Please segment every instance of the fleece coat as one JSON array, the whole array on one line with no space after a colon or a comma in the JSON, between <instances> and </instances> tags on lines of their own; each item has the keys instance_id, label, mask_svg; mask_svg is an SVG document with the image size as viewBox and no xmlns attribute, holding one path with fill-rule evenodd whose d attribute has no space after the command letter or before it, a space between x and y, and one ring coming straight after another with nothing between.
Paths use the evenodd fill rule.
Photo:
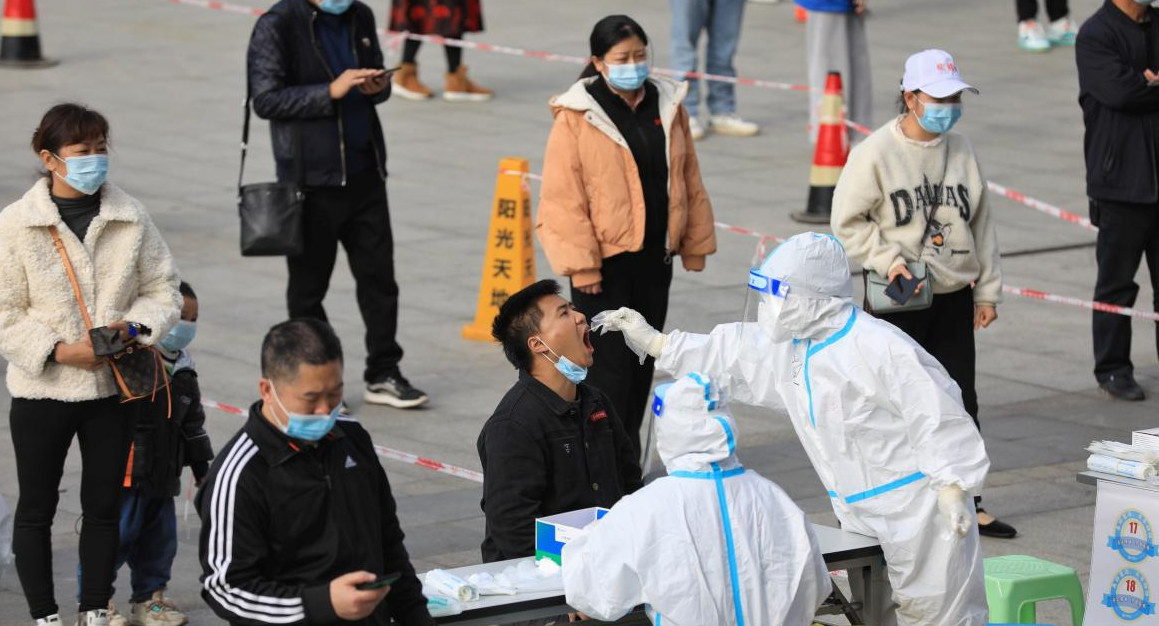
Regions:
<instances>
[{"instance_id":1,"label":"fleece coat","mask_svg":"<svg viewBox=\"0 0 1159 626\"><path fill-rule=\"evenodd\" d=\"M88 334L72 286L48 228L55 225L72 264L93 324L100 327L121 320L143 324L153 332L138 339L147 346L164 337L178 320L182 303L175 264L169 249L141 204L110 182L102 186L100 210L92 222L82 243L64 223L51 197L47 179L41 179L19 200L0 211L0 355L8 361L7 386L12 397L69 401L94 400L118 394L109 368L92 371L48 361L57 343L82 342Z\"/></svg>"}]
</instances>

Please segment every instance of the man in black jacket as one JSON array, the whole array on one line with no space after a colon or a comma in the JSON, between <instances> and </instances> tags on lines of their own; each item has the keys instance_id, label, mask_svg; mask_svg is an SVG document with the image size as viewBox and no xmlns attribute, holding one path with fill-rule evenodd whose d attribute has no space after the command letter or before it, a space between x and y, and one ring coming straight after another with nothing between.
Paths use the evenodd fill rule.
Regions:
<instances>
[{"instance_id":1,"label":"man in black jacket","mask_svg":"<svg viewBox=\"0 0 1159 626\"><path fill-rule=\"evenodd\" d=\"M406 550L389 483L366 431L355 421L341 416L343 363L340 342L328 324L308 317L275 325L262 342L260 400L251 407L247 423L221 451L196 499L202 522L200 545L202 596L218 615L233 625L354 623L366 626L385 626L392 621L403 626L434 625ZM379 588L358 588L390 573L401 576L392 585Z\"/></svg>"},{"instance_id":2,"label":"man in black jacket","mask_svg":"<svg viewBox=\"0 0 1159 626\"><path fill-rule=\"evenodd\" d=\"M514 294L502 306L493 324L492 335L500 342L509 361L519 370L519 381L508 391L479 435L477 446L484 473L484 494L481 504L486 520L486 535L481 549L485 563L535 555L534 520L539 517L596 506L609 507L642 486L641 473L625 430L604 393L581 382L594 357L586 318L559 294L560 286L553 280L542 280Z\"/></svg>"},{"instance_id":3,"label":"man in black jacket","mask_svg":"<svg viewBox=\"0 0 1159 626\"><path fill-rule=\"evenodd\" d=\"M1159 10L1136 0L1109 0L1081 27L1075 47L1080 88L1079 103L1083 110L1086 132L1084 141L1091 220L1099 229L1096 253L1098 272L1094 300L1129 307L1134 305L1139 287L1134 281L1141 259L1146 255L1156 307L1159 311ZM1124 400L1144 400L1144 392L1135 381L1130 357L1131 321L1129 317L1095 311L1093 315L1095 375L1101 389L1113 397ZM1159 352L1159 331L1155 343Z\"/></svg>"},{"instance_id":4,"label":"man in black jacket","mask_svg":"<svg viewBox=\"0 0 1159 626\"><path fill-rule=\"evenodd\" d=\"M327 319L323 304L336 259L338 242L344 246L357 286L357 300L366 328L365 402L410 409L426 402L427 396L408 382L398 369L403 352L397 341L398 289L394 274L393 241L385 186L386 170L385 142L375 106L387 100L391 90L370 7L355 0L281 0L257 21L249 45L247 61L249 89L256 115L269 120L279 181L296 181L304 190L305 252L288 258L287 302L290 317Z\"/></svg>"}]
</instances>

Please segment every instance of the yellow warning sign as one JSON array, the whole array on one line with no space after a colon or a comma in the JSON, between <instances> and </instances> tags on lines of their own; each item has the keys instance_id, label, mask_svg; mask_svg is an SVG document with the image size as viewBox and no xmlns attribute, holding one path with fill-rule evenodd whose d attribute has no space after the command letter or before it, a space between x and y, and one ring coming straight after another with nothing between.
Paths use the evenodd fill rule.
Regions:
<instances>
[{"instance_id":1,"label":"yellow warning sign","mask_svg":"<svg viewBox=\"0 0 1159 626\"><path fill-rule=\"evenodd\" d=\"M527 159L505 158L500 162L491 214L475 318L473 322L463 327L462 336L467 339L479 341L492 341L491 325L500 307L509 296L534 282L536 274L532 231L530 191L525 176L530 170Z\"/></svg>"}]
</instances>

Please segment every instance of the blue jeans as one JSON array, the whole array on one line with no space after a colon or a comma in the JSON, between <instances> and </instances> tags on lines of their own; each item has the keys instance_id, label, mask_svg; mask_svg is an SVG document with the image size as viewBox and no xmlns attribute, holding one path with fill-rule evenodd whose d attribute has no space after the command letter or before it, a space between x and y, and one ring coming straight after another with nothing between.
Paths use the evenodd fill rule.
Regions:
<instances>
[{"instance_id":1,"label":"blue jeans","mask_svg":"<svg viewBox=\"0 0 1159 626\"><path fill-rule=\"evenodd\" d=\"M670 0L673 17L671 42L671 59L674 69L686 72L697 71L698 63L697 50L701 32L706 30L708 34L706 57L706 73L734 77L736 73L733 61L739 42L745 0ZM735 87L732 83L709 81L707 103L711 115L723 115L736 113ZM691 116L697 116L700 100L699 80L689 79L689 92L683 103Z\"/></svg>"},{"instance_id":2,"label":"blue jeans","mask_svg":"<svg viewBox=\"0 0 1159 626\"><path fill-rule=\"evenodd\" d=\"M131 573L131 602L138 603L149 599L155 591L164 589L171 577L172 566L177 550L177 539L174 497L157 498L146 495L135 489L124 489L122 493L120 527L120 541L113 573L114 579L121 566L128 563ZM77 576L79 583L81 576L81 571L78 563Z\"/></svg>"}]
</instances>

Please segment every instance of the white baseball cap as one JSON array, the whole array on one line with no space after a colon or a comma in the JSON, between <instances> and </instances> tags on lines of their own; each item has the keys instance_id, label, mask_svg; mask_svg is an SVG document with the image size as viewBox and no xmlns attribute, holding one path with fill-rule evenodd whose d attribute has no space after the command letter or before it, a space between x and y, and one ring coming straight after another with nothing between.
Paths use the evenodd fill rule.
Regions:
<instances>
[{"instance_id":1,"label":"white baseball cap","mask_svg":"<svg viewBox=\"0 0 1159 626\"><path fill-rule=\"evenodd\" d=\"M901 87L901 91L922 91L936 98L943 98L967 90L977 94L978 90L963 81L952 56L947 52L937 49L928 49L912 55L907 59Z\"/></svg>"}]
</instances>

